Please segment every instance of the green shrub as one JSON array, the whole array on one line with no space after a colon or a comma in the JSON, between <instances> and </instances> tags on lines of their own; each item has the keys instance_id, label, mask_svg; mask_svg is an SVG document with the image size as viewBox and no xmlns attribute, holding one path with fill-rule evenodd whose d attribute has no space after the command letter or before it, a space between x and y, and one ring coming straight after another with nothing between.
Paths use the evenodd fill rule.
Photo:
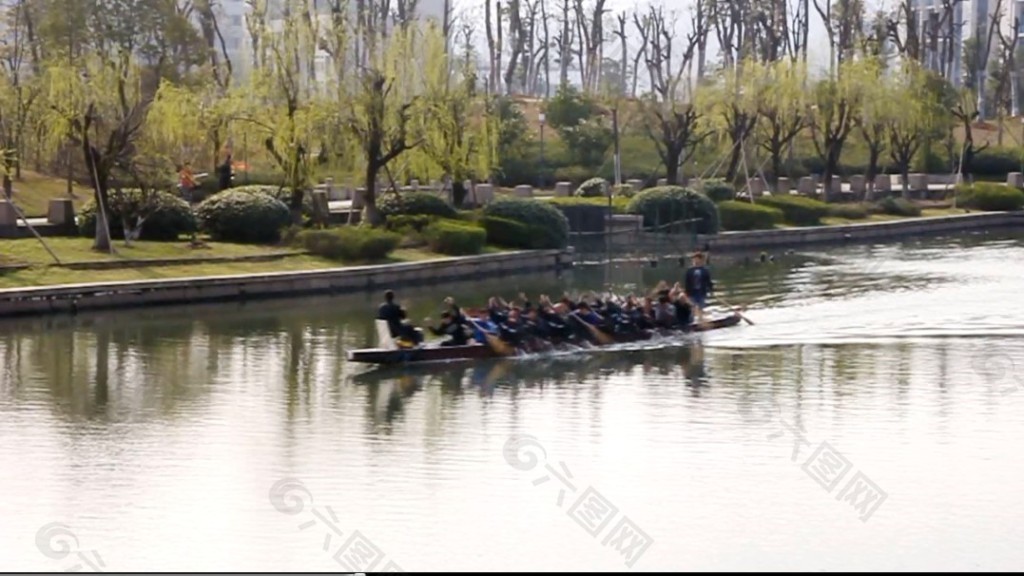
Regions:
<instances>
[{"instance_id":1,"label":"green shrub","mask_svg":"<svg viewBox=\"0 0 1024 576\"><path fill-rule=\"evenodd\" d=\"M539 247L538 236L534 234L531 225L508 219L495 217L484 217L482 223L486 232L487 243L497 246L509 248L534 249Z\"/></svg>"},{"instance_id":2,"label":"green shrub","mask_svg":"<svg viewBox=\"0 0 1024 576\"><path fill-rule=\"evenodd\" d=\"M140 189L124 189L120 192L111 190L109 194L107 209L108 224L112 238L124 238L123 216L128 215L130 224L134 225L136 216L149 213L145 218L139 238L143 240L160 241L174 241L182 234L190 233L196 230L196 222L186 201L169 192L151 192L144 195ZM87 237L95 237L97 208L94 201L90 200L81 208L78 218L79 233Z\"/></svg>"},{"instance_id":3,"label":"green shrub","mask_svg":"<svg viewBox=\"0 0 1024 576\"><path fill-rule=\"evenodd\" d=\"M298 241L306 250L315 255L332 260L341 261L373 261L382 259L398 247L402 236L383 230L360 226L345 226L339 228L323 230L305 230L298 234Z\"/></svg>"},{"instance_id":4,"label":"green shrub","mask_svg":"<svg viewBox=\"0 0 1024 576\"><path fill-rule=\"evenodd\" d=\"M527 225L531 227L531 233L537 236L535 245L537 248L554 249L565 247L568 241L569 226L566 216L549 202L534 199L518 198L501 198L486 206L483 213L484 217L493 217L511 220Z\"/></svg>"},{"instance_id":5,"label":"green shrub","mask_svg":"<svg viewBox=\"0 0 1024 576\"><path fill-rule=\"evenodd\" d=\"M608 184L608 182L602 178L591 178L579 186L575 191L574 196L591 198L598 197L605 197Z\"/></svg>"},{"instance_id":6,"label":"green shrub","mask_svg":"<svg viewBox=\"0 0 1024 576\"><path fill-rule=\"evenodd\" d=\"M613 196L616 198L631 198L635 196L638 191L630 184L622 184L614 186L613 191Z\"/></svg>"},{"instance_id":7,"label":"green shrub","mask_svg":"<svg viewBox=\"0 0 1024 576\"><path fill-rule=\"evenodd\" d=\"M556 181L566 181L575 184L579 184L584 182L591 178L593 170L583 166L571 165L558 168L554 171L554 177ZM529 183L529 181L519 182L520 183Z\"/></svg>"},{"instance_id":8,"label":"green shrub","mask_svg":"<svg viewBox=\"0 0 1024 576\"><path fill-rule=\"evenodd\" d=\"M264 194L257 194L237 191L232 189L217 194L207 199L196 208L196 213L203 229L216 240L246 243L267 243L279 241L282 228L291 223L289 208L281 201Z\"/></svg>"},{"instance_id":9,"label":"green shrub","mask_svg":"<svg viewBox=\"0 0 1024 576\"><path fill-rule=\"evenodd\" d=\"M437 220L429 225L424 231L424 235L432 251L443 254L456 256L478 254L483 250L487 240L487 232L483 228L456 220Z\"/></svg>"},{"instance_id":10,"label":"green shrub","mask_svg":"<svg viewBox=\"0 0 1024 576\"><path fill-rule=\"evenodd\" d=\"M610 200L606 197L594 198L572 197L556 197L548 199L549 202L557 206L578 206L582 205L607 207ZM625 214L629 204L631 197L621 197L613 197L611 200L612 213L617 214Z\"/></svg>"},{"instance_id":11,"label":"green shrub","mask_svg":"<svg viewBox=\"0 0 1024 576\"><path fill-rule=\"evenodd\" d=\"M672 185L650 188L640 192L629 201L627 213L643 215L645 228L659 226L659 231L665 231L673 228L678 229L694 230L701 234L717 234L719 226L719 212L714 203L706 196L690 189ZM700 218L697 223L682 223L666 228L666 225L691 218Z\"/></svg>"},{"instance_id":12,"label":"green shrub","mask_svg":"<svg viewBox=\"0 0 1024 576\"><path fill-rule=\"evenodd\" d=\"M866 219L869 215L869 211L863 204L827 204L827 215L833 217L855 220Z\"/></svg>"},{"instance_id":13,"label":"green shrub","mask_svg":"<svg viewBox=\"0 0 1024 576\"><path fill-rule=\"evenodd\" d=\"M428 193L415 192L399 194L388 193L378 198L378 208L385 217L390 217L396 215L426 215L447 218L456 218L458 214L455 208L439 197Z\"/></svg>"},{"instance_id":14,"label":"green shrub","mask_svg":"<svg viewBox=\"0 0 1024 576\"><path fill-rule=\"evenodd\" d=\"M269 196L278 200L290 207L292 198L291 197L292 193L290 188L283 188L274 185L260 184L247 185L230 188L228 191L250 194L261 194ZM302 209L302 214L307 218L313 217L314 209L312 194L308 192L303 194Z\"/></svg>"},{"instance_id":15,"label":"green shrub","mask_svg":"<svg viewBox=\"0 0 1024 576\"><path fill-rule=\"evenodd\" d=\"M958 186L956 190L958 206L968 207L984 211L1009 211L1020 210L1024 205L1024 192L1003 184L981 182L977 182L971 186Z\"/></svg>"},{"instance_id":16,"label":"green shrub","mask_svg":"<svg viewBox=\"0 0 1024 576\"><path fill-rule=\"evenodd\" d=\"M905 199L899 198L887 198L875 203L872 207L872 212L891 215L910 217L920 216L922 211L920 207L913 203Z\"/></svg>"},{"instance_id":17,"label":"green shrub","mask_svg":"<svg viewBox=\"0 0 1024 576\"><path fill-rule=\"evenodd\" d=\"M402 215L400 214L391 216L386 220L385 225L386 229L397 233L404 234L411 232L421 232L437 218L434 216L420 214L416 215Z\"/></svg>"},{"instance_id":18,"label":"green shrub","mask_svg":"<svg viewBox=\"0 0 1024 576\"><path fill-rule=\"evenodd\" d=\"M970 166L970 172L976 176L1005 178L1006 174L1010 172L1020 171L1022 162L1021 148L997 147L988 147L974 156Z\"/></svg>"},{"instance_id":19,"label":"green shrub","mask_svg":"<svg viewBox=\"0 0 1024 576\"><path fill-rule=\"evenodd\" d=\"M702 182L697 189L709 198L716 203L727 201L734 200L736 196L736 191L734 187L722 179L711 179Z\"/></svg>"},{"instance_id":20,"label":"green shrub","mask_svg":"<svg viewBox=\"0 0 1024 576\"><path fill-rule=\"evenodd\" d=\"M798 226L811 226L820 224L820 219L828 214L828 204L814 199L791 195L776 195L774 196L766 196L759 200L761 204L776 208L783 211L785 222Z\"/></svg>"},{"instance_id":21,"label":"green shrub","mask_svg":"<svg viewBox=\"0 0 1024 576\"><path fill-rule=\"evenodd\" d=\"M772 229L783 220L783 214L781 210L767 206L732 200L728 200L718 203L722 228L731 231Z\"/></svg>"}]
</instances>

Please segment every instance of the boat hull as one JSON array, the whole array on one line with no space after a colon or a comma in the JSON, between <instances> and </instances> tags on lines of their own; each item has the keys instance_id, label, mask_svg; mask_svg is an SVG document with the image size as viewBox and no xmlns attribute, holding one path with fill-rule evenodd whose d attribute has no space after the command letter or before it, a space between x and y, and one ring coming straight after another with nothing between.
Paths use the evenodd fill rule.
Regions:
<instances>
[{"instance_id":1,"label":"boat hull","mask_svg":"<svg viewBox=\"0 0 1024 576\"><path fill-rule=\"evenodd\" d=\"M348 351L347 358L350 362L386 365L472 360L494 358L500 357L489 345L474 343L462 346L449 346L429 345L417 348L390 350L382 348L372 348L352 350ZM646 330L631 334L613 334L616 344L648 340L661 336L670 336L690 332L703 332L737 325L742 319L735 314L710 320L705 324L693 324L687 330L669 329Z\"/></svg>"}]
</instances>

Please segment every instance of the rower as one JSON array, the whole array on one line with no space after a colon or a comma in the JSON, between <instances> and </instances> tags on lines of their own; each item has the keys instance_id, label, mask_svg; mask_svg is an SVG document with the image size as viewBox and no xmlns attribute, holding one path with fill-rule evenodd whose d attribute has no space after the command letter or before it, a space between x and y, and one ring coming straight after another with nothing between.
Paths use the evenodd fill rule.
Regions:
<instances>
[{"instance_id":1,"label":"rower","mask_svg":"<svg viewBox=\"0 0 1024 576\"><path fill-rule=\"evenodd\" d=\"M703 310L706 306L706 298L713 292L714 284L709 271L705 265L706 259L703 253L699 251L692 254L692 266L686 271L684 281L684 291L698 316L703 319L704 314Z\"/></svg>"},{"instance_id":2,"label":"rower","mask_svg":"<svg viewBox=\"0 0 1024 576\"><path fill-rule=\"evenodd\" d=\"M462 346L467 345L469 340L462 322L461 317L457 317L449 311L442 312L442 320L440 326L436 327L430 326L429 329L435 335L445 335L449 337L444 341L439 345L446 347L451 346Z\"/></svg>"},{"instance_id":3,"label":"rower","mask_svg":"<svg viewBox=\"0 0 1024 576\"><path fill-rule=\"evenodd\" d=\"M386 321L392 338L399 338L411 342L415 345L421 343L423 339L422 332L407 322L407 315L405 310L395 302L395 293L391 290L387 290L384 294L385 302L380 305L378 309L377 319Z\"/></svg>"},{"instance_id":4,"label":"rower","mask_svg":"<svg viewBox=\"0 0 1024 576\"><path fill-rule=\"evenodd\" d=\"M481 311L477 316L476 320L473 324L473 336L474 340L481 344L488 344L486 337L486 334L498 334L498 326L491 321L489 314L485 311Z\"/></svg>"}]
</instances>

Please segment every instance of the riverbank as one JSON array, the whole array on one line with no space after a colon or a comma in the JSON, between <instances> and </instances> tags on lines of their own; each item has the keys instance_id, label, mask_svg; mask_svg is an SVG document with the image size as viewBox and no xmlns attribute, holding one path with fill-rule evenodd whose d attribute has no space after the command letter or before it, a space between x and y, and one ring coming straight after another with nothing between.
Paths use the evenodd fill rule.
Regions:
<instances>
[{"instance_id":1,"label":"riverbank","mask_svg":"<svg viewBox=\"0 0 1024 576\"><path fill-rule=\"evenodd\" d=\"M963 231L990 230L1024 227L1024 211L1014 212L990 212L915 218L877 222L855 223L839 225L740 232L726 232L715 235L698 235L698 245L708 244L718 252L771 248L796 248L801 246L872 241L884 239L898 239Z\"/></svg>"},{"instance_id":2,"label":"riverbank","mask_svg":"<svg viewBox=\"0 0 1024 576\"><path fill-rule=\"evenodd\" d=\"M73 313L80 311L158 305L248 300L323 294L338 294L373 290L383 286L408 290L421 286L453 281L481 279L530 272L545 272L556 273L573 265L573 251L545 250L509 252L465 257L444 257L427 261L272 273L211 276L155 280L69 284L39 287L0 289L0 317L38 314Z\"/></svg>"}]
</instances>

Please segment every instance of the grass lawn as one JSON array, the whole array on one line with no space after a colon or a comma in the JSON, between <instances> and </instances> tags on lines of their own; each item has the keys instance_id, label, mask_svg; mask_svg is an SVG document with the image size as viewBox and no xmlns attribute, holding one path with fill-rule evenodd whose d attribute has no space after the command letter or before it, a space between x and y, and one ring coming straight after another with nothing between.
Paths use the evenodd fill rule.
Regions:
<instances>
[{"instance_id":1,"label":"grass lawn","mask_svg":"<svg viewBox=\"0 0 1024 576\"><path fill-rule=\"evenodd\" d=\"M862 223L902 220L916 217L884 214L872 214L868 218L859 220L836 217L825 217L821 219L823 225L840 225ZM948 208L923 208L922 213L920 217L934 217L966 214L967 212L962 208L955 209L946 207Z\"/></svg>"},{"instance_id":2,"label":"grass lawn","mask_svg":"<svg viewBox=\"0 0 1024 576\"><path fill-rule=\"evenodd\" d=\"M305 254L290 254L277 260L253 262L241 261L128 267L99 270L76 270L54 265L53 259L36 239L13 240L0 240L0 264L29 264L31 268L0 273L0 288L9 288L81 283L162 279L327 269L366 264L379 264L424 261L445 257L419 248L398 249L383 261L343 263ZM209 249L191 249L185 240L174 242L136 242L129 248L122 242L115 242L116 255L91 251L91 238L47 238L47 243L63 262L112 261L121 260L127 262L143 259L185 259L269 255L293 252L282 248L209 242ZM483 253L495 253L501 250L489 247Z\"/></svg>"},{"instance_id":3,"label":"grass lawn","mask_svg":"<svg viewBox=\"0 0 1024 576\"><path fill-rule=\"evenodd\" d=\"M43 175L30 171L22 170L22 180L15 180L13 184L14 192L13 199L17 206L24 212L27 217L43 217L47 215L49 199L67 198L67 184L66 179L56 178ZM92 189L73 183L72 190L75 195L73 202L77 212L86 201L92 198Z\"/></svg>"}]
</instances>

